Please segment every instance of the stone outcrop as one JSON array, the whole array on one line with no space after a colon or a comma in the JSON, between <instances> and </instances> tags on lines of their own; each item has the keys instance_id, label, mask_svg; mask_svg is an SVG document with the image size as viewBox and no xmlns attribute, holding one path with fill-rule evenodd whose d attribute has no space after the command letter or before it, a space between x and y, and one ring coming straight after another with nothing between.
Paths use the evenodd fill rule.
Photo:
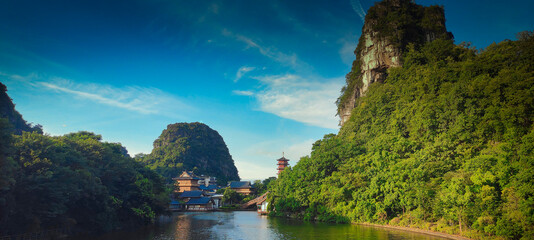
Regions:
<instances>
[{"instance_id":1,"label":"stone outcrop","mask_svg":"<svg viewBox=\"0 0 534 240\"><path fill-rule=\"evenodd\" d=\"M385 82L387 75L387 70L392 67L398 67L402 65L402 55L406 49L407 45L411 43L418 46L438 38L452 39L452 34L446 31L444 12L443 8L438 6L423 7L408 0L387 0L378 3L369 9L367 14L358 45L355 51L356 59L353 63L352 70L346 77L347 84L343 89L343 93L337 101L341 127L350 117L351 113L355 106L358 98L364 96L370 85L376 82Z\"/></svg>"},{"instance_id":2,"label":"stone outcrop","mask_svg":"<svg viewBox=\"0 0 534 240\"><path fill-rule=\"evenodd\" d=\"M376 82L383 82L387 75L387 69L391 67L396 67L401 66L401 50L396 47L387 40L376 38L377 32L373 32L369 26L364 26L363 37L364 44L360 54L359 53L360 63L360 71L361 85L354 87L348 100L339 111L340 121L340 125L343 125L350 117L352 110L355 106L356 99L361 96L364 96L370 84Z\"/></svg>"},{"instance_id":3,"label":"stone outcrop","mask_svg":"<svg viewBox=\"0 0 534 240\"><path fill-rule=\"evenodd\" d=\"M219 133L203 123L194 122L196 123L181 123L169 124L159 137L153 143L154 148L150 154L137 160L145 163L151 168L162 175L170 182L173 177L176 177L185 170L192 171L197 175L206 175L216 177L219 184L224 186L229 181L236 181L240 180L237 169L226 145L222 137Z\"/></svg>"}]
</instances>

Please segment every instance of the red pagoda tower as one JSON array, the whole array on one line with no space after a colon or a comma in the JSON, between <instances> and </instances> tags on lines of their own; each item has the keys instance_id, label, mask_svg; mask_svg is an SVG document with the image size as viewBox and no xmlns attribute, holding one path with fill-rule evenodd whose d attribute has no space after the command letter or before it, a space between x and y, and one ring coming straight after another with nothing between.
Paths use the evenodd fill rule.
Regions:
<instances>
[{"instance_id":1,"label":"red pagoda tower","mask_svg":"<svg viewBox=\"0 0 534 240\"><path fill-rule=\"evenodd\" d=\"M277 165L278 165L277 171L278 169L278 175L288 166L290 165L288 163L289 159L286 159L284 156L276 161L278 161Z\"/></svg>"}]
</instances>

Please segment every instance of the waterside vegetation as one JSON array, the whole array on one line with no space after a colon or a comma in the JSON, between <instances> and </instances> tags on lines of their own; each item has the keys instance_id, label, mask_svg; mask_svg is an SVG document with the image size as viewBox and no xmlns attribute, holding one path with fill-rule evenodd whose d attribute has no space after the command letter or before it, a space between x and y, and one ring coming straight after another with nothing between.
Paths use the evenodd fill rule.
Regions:
<instances>
[{"instance_id":1,"label":"waterside vegetation","mask_svg":"<svg viewBox=\"0 0 534 240\"><path fill-rule=\"evenodd\" d=\"M48 229L70 227L83 231L104 231L137 226L152 222L165 211L168 205L168 192L165 187L163 178L154 172L144 167L125 154L125 149L119 144L102 142L100 136L87 132L82 132L53 137L34 132L25 132L21 135L10 135L6 132L5 121L2 121L3 140L2 159L2 174L0 178L2 183L0 205L2 216L0 216L1 234L9 234L25 232L36 232Z\"/></svg>"},{"instance_id":2,"label":"waterside vegetation","mask_svg":"<svg viewBox=\"0 0 534 240\"><path fill-rule=\"evenodd\" d=\"M337 134L330 134L313 144L311 155L304 157L293 167L283 171L271 189L272 215L293 216L309 220L341 222L364 222L408 226L461 235L473 238L518 239L534 239L534 32L521 32L517 41L507 40L479 51L466 44L455 45L452 40L438 39L420 46L409 44L403 56L403 66L389 69L385 82L371 85L365 97L358 98L350 119Z\"/></svg>"},{"instance_id":3,"label":"waterside vegetation","mask_svg":"<svg viewBox=\"0 0 534 240\"><path fill-rule=\"evenodd\" d=\"M165 212L168 206L170 192L165 185L162 177L129 157L125 148L117 143L102 142L102 136L87 132L80 132L57 136L42 135L42 127L29 125L15 109L4 85L0 83L2 90L0 96L2 111L0 115L0 129L0 236L17 234L46 232L51 229L69 229L69 232L97 232L128 228L153 222L157 216Z\"/></svg>"}]
</instances>

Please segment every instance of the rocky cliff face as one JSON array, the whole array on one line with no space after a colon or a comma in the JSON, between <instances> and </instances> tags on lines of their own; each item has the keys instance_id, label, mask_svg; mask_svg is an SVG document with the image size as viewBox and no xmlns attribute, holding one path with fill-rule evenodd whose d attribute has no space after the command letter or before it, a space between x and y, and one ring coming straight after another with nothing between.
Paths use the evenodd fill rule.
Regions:
<instances>
[{"instance_id":1,"label":"rocky cliff face","mask_svg":"<svg viewBox=\"0 0 534 240\"><path fill-rule=\"evenodd\" d=\"M145 162L150 168L154 169L169 180L177 176L184 170L194 171L197 176L203 174L216 177L219 184L225 184L229 181L239 181L239 177L237 169L226 145L220 134L206 125L201 123L177 123L170 124L154 142L154 148L150 154L139 160Z\"/></svg>"},{"instance_id":2,"label":"rocky cliff face","mask_svg":"<svg viewBox=\"0 0 534 240\"><path fill-rule=\"evenodd\" d=\"M350 117L352 110L355 106L357 97L364 96L370 84L376 82L383 82L387 75L387 69L391 67L396 67L401 66L400 60L402 55L401 50L386 39L381 39L377 37L378 33L372 30L372 23L366 23L362 31L363 40L363 47L358 55L359 61L354 61L361 66L359 66L359 72L353 73L359 75L354 81L361 81L359 85L353 87L349 93L350 95L346 101L342 105L338 113L340 117L340 125L343 125Z\"/></svg>"},{"instance_id":3,"label":"rocky cliff face","mask_svg":"<svg viewBox=\"0 0 534 240\"><path fill-rule=\"evenodd\" d=\"M346 85L342 90L343 94L338 99L337 104L341 127L350 117L351 113L355 106L358 98L364 96L371 83L382 82L387 78L387 70L392 67L398 67L402 65L402 56L408 45L412 44L416 47L420 46L426 42L439 38L452 38L452 34L446 31L444 11L442 7L436 6L424 7L407 0L386 0L376 4L368 10L359 43L355 51L356 59L353 63L351 71L346 77Z\"/></svg>"}]
</instances>

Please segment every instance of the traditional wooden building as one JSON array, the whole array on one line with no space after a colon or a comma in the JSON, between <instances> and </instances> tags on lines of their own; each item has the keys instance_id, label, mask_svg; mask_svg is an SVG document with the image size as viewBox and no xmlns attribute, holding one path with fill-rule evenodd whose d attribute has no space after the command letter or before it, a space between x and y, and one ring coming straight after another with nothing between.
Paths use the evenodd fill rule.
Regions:
<instances>
[{"instance_id":1,"label":"traditional wooden building","mask_svg":"<svg viewBox=\"0 0 534 240\"><path fill-rule=\"evenodd\" d=\"M204 192L199 190L195 190L193 191L185 191L180 194L178 198L180 200L183 202L186 202L190 200L190 199L197 198L205 197L206 196L202 193Z\"/></svg>"},{"instance_id":2,"label":"traditional wooden building","mask_svg":"<svg viewBox=\"0 0 534 240\"><path fill-rule=\"evenodd\" d=\"M199 198L192 198L184 204L185 206L185 210L188 211L209 211L214 210L214 204L212 198L208 197L201 197Z\"/></svg>"},{"instance_id":3,"label":"traditional wooden building","mask_svg":"<svg viewBox=\"0 0 534 240\"><path fill-rule=\"evenodd\" d=\"M198 177L193 172L185 171L178 177L172 179L176 181L178 188L174 197L175 199L171 199L171 203L169 209L173 211L208 211L213 210L219 207L222 196L223 195L214 197L216 190L220 188L215 183L216 178L207 176Z\"/></svg>"},{"instance_id":4,"label":"traditional wooden building","mask_svg":"<svg viewBox=\"0 0 534 240\"><path fill-rule=\"evenodd\" d=\"M203 191L197 190L193 191L185 191L181 193L178 199L182 204L182 210L189 211L207 211L214 210L214 202L212 198L204 194Z\"/></svg>"},{"instance_id":5,"label":"traditional wooden building","mask_svg":"<svg viewBox=\"0 0 534 240\"><path fill-rule=\"evenodd\" d=\"M228 187L233 190L240 194L249 195L252 193L253 193L254 189L251 185L249 181L233 181L229 183Z\"/></svg>"},{"instance_id":6,"label":"traditional wooden building","mask_svg":"<svg viewBox=\"0 0 534 240\"><path fill-rule=\"evenodd\" d=\"M278 161L277 165L278 165L277 171L278 169L278 175L288 166L290 165L288 163L289 159L286 159L284 156L276 161Z\"/></svg>"},{"instance_id":7,"label":"traditional wooden building","mask_svg":"<svg viewBox=\"0 0 534 240\"><path fill-rule=\"evenodd\" d=\"M199 182L200 178L193 174L194 173L189 171L185 171L178 177L172 179L176 181L179 188L178 192L191 191L193 191L200 190L199 186L200 186Z\"/></svg>"},{"instance_id":8,"label":"traditional wooden building","mask_svg":"<svg viewBox=\"0 0 534 240\"><path fill-rule=\"evenodd\" d=\"M220 187L215 185L211 185L207 186L203 185L200 185L199 188L201 190L208 194L210 193L214 194L216 191L220 189Z\"/></svg>"}]
</instances>

